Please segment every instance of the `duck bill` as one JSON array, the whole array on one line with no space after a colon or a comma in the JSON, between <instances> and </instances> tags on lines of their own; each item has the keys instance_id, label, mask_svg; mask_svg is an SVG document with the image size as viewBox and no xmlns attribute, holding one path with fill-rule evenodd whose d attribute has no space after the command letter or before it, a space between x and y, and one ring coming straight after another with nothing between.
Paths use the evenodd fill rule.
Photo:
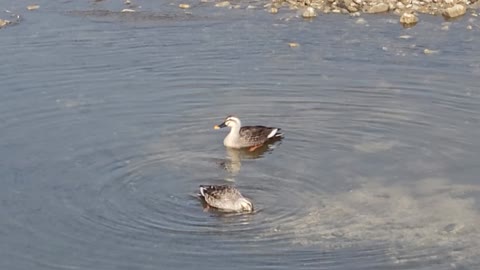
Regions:
<instances>
[{"instance_id":1,"label":"duck bill","mask_svg":"<svg viewBox=\"0 0 480 270\"><path fill-rule=\"evenodd\" d=\"M226 125L224 122L218 125L216 125L215 124L214 129L218 129L226 127Z\"/></svg>"}]
</instances>

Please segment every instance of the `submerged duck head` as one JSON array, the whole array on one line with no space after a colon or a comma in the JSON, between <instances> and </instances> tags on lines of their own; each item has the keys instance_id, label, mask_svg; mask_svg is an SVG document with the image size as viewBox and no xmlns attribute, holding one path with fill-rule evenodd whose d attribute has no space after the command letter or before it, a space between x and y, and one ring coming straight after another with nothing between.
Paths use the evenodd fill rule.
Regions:
<instances>
[{"instance_id":1,"label":"submerged duck head","mask_svg":"<svg viewBox=\"0 0 480 270\"><path fill-rule=\"evenodd\" d=\"M238 206L239 204L239 209L241 209L241 211L249 212L253 212L254 210L252 202L245 198L240 198L237 202Z\"/></svg>"},{"instance_id":2,"label":"submerged duck head","mask_svg":"<svg viewBox=\"0 0 480 270\"><path fill-rule=\"evenodd\" d=\"M241 126L241 122L239 118L235 116L231 115L226 117L223 123L214 126L214 129L218 129L223 128L229 126L227 127L232 127Z\"/></svg>"}]
</instances>

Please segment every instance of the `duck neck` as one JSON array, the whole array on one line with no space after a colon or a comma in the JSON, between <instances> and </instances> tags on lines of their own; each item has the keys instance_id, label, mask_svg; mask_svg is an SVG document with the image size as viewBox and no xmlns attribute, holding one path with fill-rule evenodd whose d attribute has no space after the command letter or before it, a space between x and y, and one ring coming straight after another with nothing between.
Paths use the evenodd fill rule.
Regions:
<instances>
[{"instance_id":1,"label":"duck neck","mask_svg":"<svg viewBox=\"0 0 480 270\"><path fill-rule=\"evenodd\" d=\"M225 137L224 141L224 145L227 146L234 146L236 141L239 139L240 134L240 126L238 125L234 125L236 126L231 127L229 134Z\"/></svg>"}]
</instances>

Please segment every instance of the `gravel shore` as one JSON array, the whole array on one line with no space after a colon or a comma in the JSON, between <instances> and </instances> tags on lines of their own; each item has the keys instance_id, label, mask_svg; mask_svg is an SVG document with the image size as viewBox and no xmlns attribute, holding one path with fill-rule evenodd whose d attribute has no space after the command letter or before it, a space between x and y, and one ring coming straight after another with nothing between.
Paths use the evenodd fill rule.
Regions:
<instances>
[{"instance_id":1,"label":"gravel shore","mask_svg":"<svg viewBox=\"0 0 480 270\"><path fill-rule=\"evenodd\" d=\"M280 8L298 9L302 11L302 17L307 18L313 18L322 13L330 13L349 14L355 16L364 13L374 14L377 13L386 13L390 12L400 16L399 22L406 26L414 26L418 21L418 14L440 15L448 19L459 17L465 14L468 10L472 10L472 16L478 16L476 12L480 6L479 0L273 0L269 6L271 13L276 13Z\"/></svg>"}]
</instances>

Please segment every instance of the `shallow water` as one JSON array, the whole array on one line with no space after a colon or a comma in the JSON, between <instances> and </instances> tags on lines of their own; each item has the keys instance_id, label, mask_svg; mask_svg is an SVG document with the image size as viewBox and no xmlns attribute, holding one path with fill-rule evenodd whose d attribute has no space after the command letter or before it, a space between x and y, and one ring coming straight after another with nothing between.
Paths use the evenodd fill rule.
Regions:
<instances>
[{"instance_id":1,"label":"shallow water","mask_svg":"<svg viewBox=\"0 0 480 270\"><path fill-rule=\"evenodd\" d=\"M261 8L246 9L249 2L240 2L240 9L214 8L212 3L195 5L186 11L176 8L179 2L138 1L140 12L123 14L121 1L74 1L38 1L41 9L27 13L25 1L4 1L2 7L22 16L20 23L1 30L0 115L0 171L3 187L0 191L0 269L435 269L476 269L480 266L479 157L480 76L479 27L466 31L466 25L479 22L469 16L449 23L450 30L441 32L442 18L422 17L421 23L412 29L402 29L393 16L364 16L366 24L356 24L356 19L338 15L321 16L313 21L303 21L286 10L272 16ZM263 124L281 127L286 136L282 141L254 153L226 150L221 143L227 131L212 130L228 114L238 114L245 124ZM234 184L255 203L256 213L247 215L229 215L205 211L195 195L200 184ZM425 48L439 52L427 56L422 52ZM300 43L298 49L287 46L292 41Z\"/></svg>"}]
</instances>

